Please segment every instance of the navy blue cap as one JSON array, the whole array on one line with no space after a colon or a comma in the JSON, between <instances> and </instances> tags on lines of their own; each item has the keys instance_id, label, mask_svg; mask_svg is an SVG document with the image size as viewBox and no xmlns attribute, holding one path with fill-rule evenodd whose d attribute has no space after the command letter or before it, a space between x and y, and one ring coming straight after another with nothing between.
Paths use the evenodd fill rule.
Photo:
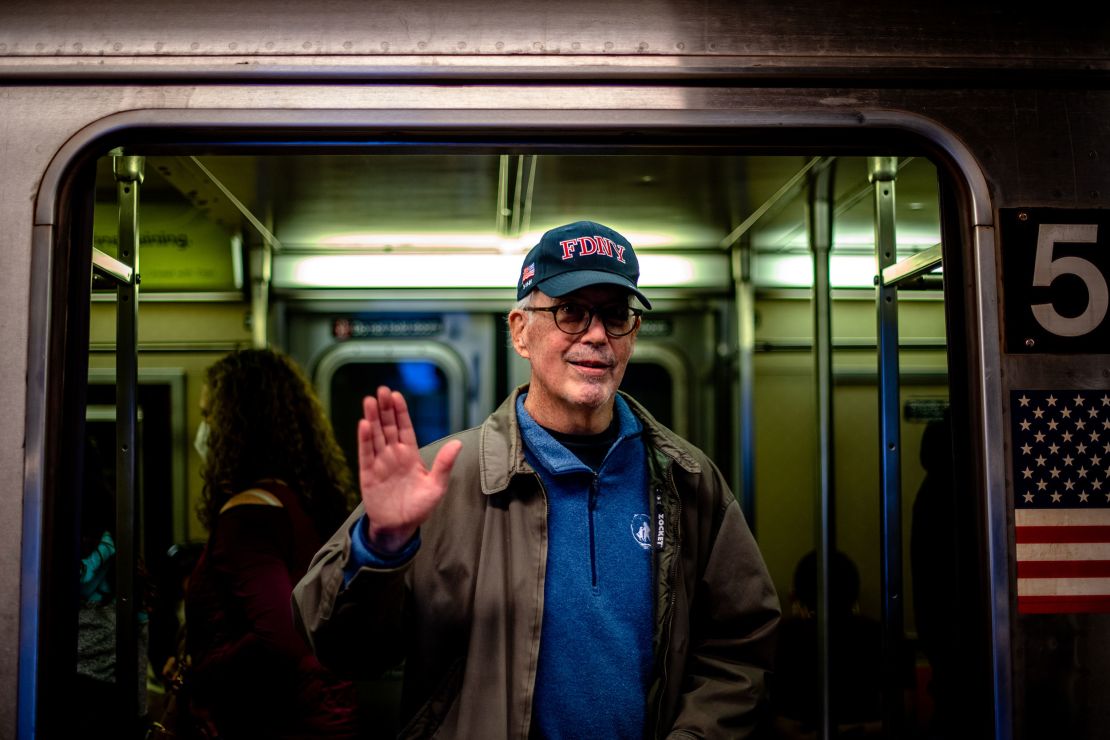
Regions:
<instances>
[{"instance_id":1,"label":"navy blue cap","mask_svg":"<svg viewBox=\"0 0 1110 740\"><path fill-rule=\"evenodd\" d=\"M546 231L524 260L518 285L517 300L522 299L536 287L551 297L561 297L581 288L601 284L611 284L625 288L635 295L647 309L652 305L637 287L639 276L638 260L628 240L613 229L592 221L579 221Z\"/></svg>"}]
</instances>

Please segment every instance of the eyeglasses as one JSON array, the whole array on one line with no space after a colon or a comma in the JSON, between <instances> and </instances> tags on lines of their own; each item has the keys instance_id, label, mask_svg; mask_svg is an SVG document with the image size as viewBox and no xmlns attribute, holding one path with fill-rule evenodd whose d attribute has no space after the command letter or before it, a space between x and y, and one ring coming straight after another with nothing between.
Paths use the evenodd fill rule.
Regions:
<instances>
[{"instance_id":1,"label":"eyeglasses","mask_svg":"<svg viewBox=\"0 0 1110 740\"><path fill-rule=\"evenodd\" d=\"M643 311L623 305L610 305L591 308L575 303L561 303L552 306L544 307L523 307L525 311L550 313L559 329L567 334L578 335L585 333L589 328L595 315L600 319L608 336L616 338L628 335L634 330Z\"/></svg>"}]
</instances>

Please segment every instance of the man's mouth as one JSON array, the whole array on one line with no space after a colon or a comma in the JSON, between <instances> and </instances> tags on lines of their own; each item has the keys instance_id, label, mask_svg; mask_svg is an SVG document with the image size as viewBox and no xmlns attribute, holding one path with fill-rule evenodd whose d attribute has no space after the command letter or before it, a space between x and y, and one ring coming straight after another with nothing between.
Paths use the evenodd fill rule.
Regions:
<instances>
[{"instance_id":1,"label":"man's mouth","mask_svg":"<svg viewBox=\"0 0 1110 740\"><path fill-rule=\"evenodd\" d=\"M604 359L585 357L578 357L576 358L568 358L567 362L573 366L580 372L588 376L595 376L599 377L605 375L615 364L611 361Z\"/></svg>"}]
</instances>

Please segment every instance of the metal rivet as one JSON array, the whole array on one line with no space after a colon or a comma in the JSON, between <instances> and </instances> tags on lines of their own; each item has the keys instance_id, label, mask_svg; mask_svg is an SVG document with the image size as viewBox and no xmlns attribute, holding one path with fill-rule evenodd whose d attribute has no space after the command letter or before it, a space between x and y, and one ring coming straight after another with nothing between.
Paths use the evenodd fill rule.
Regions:
<instances>
[{"instance_id":1,"label":"metal rivet","mask_svg":"<svg viewBox=\"0 0 1110 740\"><path fill-rule=\"evenodd\" d=\"M1023 212L1019 212L1017 216L1018 220L1023 222L1028 221L1029 216L1027 212L1021 211Z\"/></svg>"},{"instance_id":2,"label":"metal rivet","mask_svg":"<svg viewBox=\"0 0 1110 740\"><path fill-rule=\"evenodd\" d=\"M1035 340L1031 338L1027 338L1024 343L1027 348L1033 348L1035 344Z\"/></svg>"}]
</instances>

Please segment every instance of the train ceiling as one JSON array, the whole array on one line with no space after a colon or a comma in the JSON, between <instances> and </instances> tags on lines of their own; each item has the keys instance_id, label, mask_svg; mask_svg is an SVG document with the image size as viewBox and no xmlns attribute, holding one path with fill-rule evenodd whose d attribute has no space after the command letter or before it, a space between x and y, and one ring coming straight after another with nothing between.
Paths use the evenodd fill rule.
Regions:
<instances>
[{"instance_id":1,"label":"train ceiling","mask_svg":"<svg viewBox=\"0 0 1110 740\"><path fill-rule=\"evenodd\" d=\"M643 252L720 253L736 240L738 225L749 224L740 240L751 244L757 278L772 274L765 267L776 260L804 258L807 253L805 173L813 158L785 156L655 155L302 154L298 155L148 157L139 213L178 207L230 240L237 234L247 246L269 241L276 255L480 253L522 255L546 228L577 219L597 220L621 230ZM873 251L873 198L865 157L841 157L835 161L834 255L862 261L865 272ZM904 256L940 242L936 169L924 158L903 158L896 182L896 218L899 255ZM97 212L117 202L108 156L97 170Z\"/></svg>"}]
</instances>

